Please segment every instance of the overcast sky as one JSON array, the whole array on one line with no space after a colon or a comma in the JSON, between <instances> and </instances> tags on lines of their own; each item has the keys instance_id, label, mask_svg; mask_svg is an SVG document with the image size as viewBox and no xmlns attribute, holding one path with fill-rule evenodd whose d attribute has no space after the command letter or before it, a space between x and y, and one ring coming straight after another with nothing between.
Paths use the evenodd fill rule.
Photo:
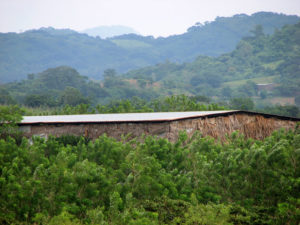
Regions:
<instances>
[{"instance_id":1,"label":"overcast sky","mask_svg":"<svg viewBox=\"0 0 300 225\"><path fill-rule=\"evenodd\" d=\"M80 31L81 30L102 25L125 25L133 28L143 35L166 36L185 32L187 28L198 22L212 21L218 16L226 17L241 13L250 14L260 11L268 11L300 16L300 0L0 0L0 32L18 32L42 27L69 28Z\"/></svg>"}]
</instances>

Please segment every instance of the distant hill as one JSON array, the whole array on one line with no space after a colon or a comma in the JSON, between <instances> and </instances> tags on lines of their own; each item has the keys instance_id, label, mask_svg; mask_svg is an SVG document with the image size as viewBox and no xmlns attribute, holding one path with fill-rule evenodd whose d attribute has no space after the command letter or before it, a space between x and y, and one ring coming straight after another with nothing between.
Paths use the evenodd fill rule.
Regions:
<instances>
[{"instance_id":1,"label":"distant hill","mask_svg":"<svg viewBox=\"0 0 300 225\"><path fill-rule=\"evenodd\" d=\"M293 25L287 25L270 35L264 33L262 26L258 25L252 31L253 35L243 38L234 50L218 57L200 56L190 63L176 63L168 61L139 69L133 70L118 76L114 70L106 70L104 79L101 83L92 81L78 73L75 69L64 66L48 69L40 73L28 75L27 80L0 85L0 102L13 102L13 99L19 103L25 103L29 105L60 105L64 96L76 95L81 102L104 103L113 100L131 98L135 96L149 100L153 98L171 95L184 94L190 96L207 96L218 101L227 101L231 98L252 98L260 106L275 104L299 104L300 94L299 90L300 84L300 22ZM266 83L269 88L263 88Z\"/></svg>"},{"instance_id":2,"label":"distant hill","mask_svg":"<svg viewBox=\"0 0 300 225\"><path fill-rule=\"evenodd\" d=\"M198 55L217 56L229 52L235 49L237 43L244 37L251 35L251 30L253 30L256 25L262 25L265 33L268 34L272 34L276 30L287 24L294 24L299 21L300 17L296 16L289 16L282 14L267 12L259 12L251 15L251 16L244 14L238 14L231 17L218 17L213 21L202 24L198 22L193 27L188 28L187 32L179 35L175 35L164 38L160 38L154 39L150 37L142 37L138 35L124 35L120 37L116 37L112 38L115 42L136 41L142 42L151 45L162 54L163 58L175 62L180 62L193 61Z\"/></svg>"},{"instance_id":3,"label":"distant hill","mask_svg":"<svg viewBox=\"0 0 300 225\"><path fill-rule=\"evenodd\" d=\"M163 38L155 38L151 36L142 36L135 34L129 34L106 39L102 39L98 37L93 37L67 29L42 28L37 30L31 30L19 34L15 33L0 33L0 83L23 79L30 73L36 73L49 68L63 65L75 68L79 73L94 79L101 79L103 75L103 71L110 68L114 69L119 73L123 73L130 70L144 67L168 60L171 62L188 62L194 60L198 55L217 56L232 51L243 37L253 35L250 31L258 24L261 24L266 34L269 34L280 28L286 24L294 24L299 21L299 17L273 13L261 12L249 16L244 14L226 18L224 17L218 17L215 21L202 24L197 23L195 26L189 28L186 33Z\"/></svg>"},{"instance_id":4,"label":"distant hill","mask_svg":"<svg viewBox=\"0 0 300 225\"><path fill-rule=\"evenodd\" d=\"M294 98L300 95L300 72L299 68L300 62L300 22L293 25L287 25L282 28L271 35L266 35L263 30L262 26L259 25L252 31L253 35L243 38L232 52L216 57L200 56L190 63L174 63L170 61L139 69L130 71L123 77L132 82L136 81L141 84L155 84L160 87L160 93L164 95L173 94L202 95L209 96L218 96L218 98L235 97L252 97L264 99L266 98L283 97L288 98L289 103L293 102ZM259 90L258 83L262 84L271 83L272 88L263 90Z\"/></svg>"},{"instance_id":5,"label":"distant hill","mask_svg":"<svg viewBox=\"0 0 300 225\"><path fill-rule=\"evenodd\" d=\"M100 26L83 30L81 33L85 33L89 35L90 36L96 37L98 36L104 39L106 38L123 35L125 34L129 34L134 33L132 34L137 34L139 33L132 28L130 27L125 26L115 25L113 26Z\"/></svg>"}]
</instances>

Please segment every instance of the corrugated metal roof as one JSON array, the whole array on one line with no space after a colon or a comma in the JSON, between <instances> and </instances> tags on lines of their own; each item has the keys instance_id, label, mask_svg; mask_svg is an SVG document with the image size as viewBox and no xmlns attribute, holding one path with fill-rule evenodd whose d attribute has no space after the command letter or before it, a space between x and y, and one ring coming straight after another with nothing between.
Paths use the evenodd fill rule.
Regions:
<instances>
[{"instance_id":1,"label":"corrugated metal roof","mask_svg":"<svg viewBox=\"0 0 300 225\"><path fill-rule=\"evenodd\" d=\"M43 123L47 124L52 123L96 123L119 122L135 122L171 121L175 120L191 118L207 116L212 115L216 115L227 114L233 112L237 112L237 110L229 110L227 111L208 111L186 112L169 112L147 113L127 113L105 114L96 114L74 115L63 115L41 116L24 116L22 122L19 124L38 124Z\"/></svg>"}]
</instances>

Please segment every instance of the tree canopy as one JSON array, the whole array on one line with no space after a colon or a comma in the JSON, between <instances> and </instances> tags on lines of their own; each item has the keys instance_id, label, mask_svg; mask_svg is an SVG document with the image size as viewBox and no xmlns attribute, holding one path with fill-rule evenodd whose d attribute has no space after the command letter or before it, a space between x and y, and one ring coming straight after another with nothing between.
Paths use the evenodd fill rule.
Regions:
<instances>
[{"instance_id":1,"label":"tree canopy","mask_svg":"<svg viewBox=\"0 0 300 225\"><path fill-rule=\"evenodd\" d=\"M51 137L47 140L36 137L31 142L24 138L19 144L12 138L0 141L0 223L5 224L296 224L299 220L299 156L298 151L300 142L299 130L286 132L281 130L262 141L247 140L236 133L232 134L224 144L217 143L211 138L198 135L188 140L183 132L175 144L155 137L146 137L140 142L136 140L119 142L103 135L93 142L82 137L66 136L57 138Z\"/></svg>"}]
</instances>

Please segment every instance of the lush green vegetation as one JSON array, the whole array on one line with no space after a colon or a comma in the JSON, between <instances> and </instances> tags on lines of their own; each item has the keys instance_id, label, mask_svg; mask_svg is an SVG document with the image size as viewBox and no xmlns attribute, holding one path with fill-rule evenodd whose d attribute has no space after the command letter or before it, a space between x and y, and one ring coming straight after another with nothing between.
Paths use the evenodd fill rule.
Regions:
<instances>
[{"instance_id":1,"label":"lush green vegetation","mask_svg":"<svg viewBox=\"0 0 300 225\"><path fill-rule=\"evenodd\" d=\"M26 104L22 108L23 115L68 115L73 114L120 113L149 112L163 112L196 111L205 111L233 109L248 110L254 110L267 113L293 117L300 117L300 112L298 107L289 105L285 106L268 106L262 109L256 109L253 101L249 98L233 98L228 102L221 102L217 103L213 102L211 98L203 96L196 96L176 95L151 99L152 100L146 100L138 97L134 97L127 99L117 100L113 100L105 104L91 104L81 103L77 101L83 97L79 98L75 95L70 96L70 102L77 102L75 105L51 101L52 106L47 102L48 98L40 97L41 100L35 105Z\"/></svg>"},{"instance_id":2,"label":"lush green vegetation","mask_svg":"<svg viewBox=\"0 0 300 225\"><path fill-rule=\"evenodd\" d=\"M159 92L152 89L146 90L140 87L132 87L132 84L116 77L113 70L106 70L107 76L102 84L89 81L75 70L67 67L57 67L59 68L49 69L39 74L30 74L27 80L7 84L0 87L0 104L7 105L12 105L17 103L23 106L26 115L76 114L101 113L150 112L185 111L204 111L228 109L257 110L263 112L295 117L299 116L299 108L291 105L283 106L273 106L269 105L264 108L257 108L253 100L248 97L242 97L227 99L221 98L218 100L209 97L201 96L172 95L165 97L157 97ZM226 96L226 88L223 95Z\"/></svg>"},{"instance_id":3,"label":"lush green vegetation","mask_svg":"<svg viewBox=\"0 0 300 225\"><path fill-rule=\"evenodd\" d=\"M18 131L17 124L19 122L22 120L22 114L25 112L17 106L4 106L0 105L0 139L5 139L10 136L10 137L14 137L16 138L19 136L20 132Z\"/></svg>"},{"instance_id":4,"label":"lush green vegetation","mask_svg":"<svg viewBox=\"0 0 300 225\"><path fill-rule=\"evenodd\" d=\"M109 113L125 113L148 112L166 112L189 111L202 111L223 110L227 108L226 106L222 106L214 103L209 103L210 99L206 97L202 96L190 97L183 95L178 96L173 96L162 98L152 99L151 101L147 101L137 97L134 97L130 99L122 100L116 100L111 102L107 104L99 104L94 106L89 104L79 104L75 106L67 105L62 106L64 107L39 107L37 108L23 107L24 115L58 115L81 114L93 114L98 113L102 114ZM241 107L246 103L242 103Z\"/></svg>"},{"instance_id":5,"label":"lush green vegetation","mask_svg":"<svg viewBox=\"0 0 300 225\"><path fill-rule=\"evenodd\" d=\"M168 60L175 62L185 62L194 60L197 56L202 55L217 56L232 51L241 38L249 35L249 31L259 24L263 26L267 34L273 33L276 28L280 28L286 24L294 24L299 21L299 17L273 13L261 12L250 16L244 15L236 15L228 18L218 17L214 22L207 22L203 25L199 23L192 27L184 34L162 38L147 37L136 35L127 35L121 36L111 39L105 39L96 38L67 29L42 28L38 30L27 31L19 34L15 33L0 33L0 82L6 82L24 79L27 74L40 72L49 68L57 67L63 65L69 66L74 68L82 74L94 79L99 79L103 77L103 71L111 67L120 73L126 72L131 69L139 68Z\"/></svg>"},{"instance_id":6,"label":"lush green vegetation","mask_svg":"<svg viewBox=\"0 0 300 225\"><path fill-rule=\"evenodd\" d=\"M37 74L29 74L26 80L23 80L19 82L13 82L0 86L0 104L10 104L17 103L32 107L37 107L41 106L54 107L65 105L69 105L73 106L85 103L93 103L94 106L98 103L107 103L112 100L129 98L136 96L148 100L159 96L158 92L151 89L136 87L130 84L128 81L118 78L115 71L109 69L105 71L105 80L101 83L88 80L88 78L79 74L75 69L64 66L49 69Z\"/></svg>"},{"instance_id":7,"label":"lush green vegetation","mask_svg":"<svg viewBox=\"0 0 300 225\"><path fill-rule=\"evenodd\" d=\"M0 224L150 224L295 224L299 223L300 215L299 179L300 175L299 161L300 163L300 130L286 132L282 130L274 133L263 141L246 140L236 133L232 134L225 143L221 144L208 137L202 137L199 133L189 140L183 132L176 143L149 136L140 141L135 140L119 142L103 135L93 142L82 137L66 136L58 138L51 137L47 140L36 137L30 141L24 138L17 142L12 136L0 140Z\"/></svg>"},{"instance_id":8,"label":"lush green vegetation","mask_svg":"<svg viewBox=\"0 0 300 225\"><path fill-rule=\"evenodd\" d=\"M123 40L134 41L132 40L140 41L152 45L161 55L165 56L164 59L167 59L173 62L185 62L194 60L198 55L214 56L218 56L231 51L235 48L237 43L244 37L248 36L252 33L250 31L257 25L262 25L265 30L266 34L272 34L276 28L278 29L287 24L294 24L299 22L299 17L288 17L274 13L264 12L258 12L249 16L245 14L238 14L231 17L217 17L213 22L205 22L204 24L198 23L188 29L186 33L180 35L176 35L165 38L160 38L154 39L150 37L143 37L136 35L125 35L112 38L112 40Z\"/></svg>"},{"instance_id":9,"label":"lush green vegetation","mask_svg":"<svg viewBox=\"0 0 300 225\"><path fill-rule=\"evenodd\" d=\"M252 32L254 36L245 37L237 46L235 50L230 53L222 55L216 58L205 56L200 56L194 61L190 63L179 64L168 62L128 72L124 77L131 78L151 84L155 83L159 84L161 90L166 94L180 91L187 94L193 94L211 96L217 96L222 98L239 97L259 97L290 96L295 97L299 94L300 80L299 70L300 40L300 23L284 27L280 30L278 30L272 35L265 35L261 26L257 26ZM275 83L274 87L270 89L260 90L257 84L261 82L266 83Z\"/></svg>"}]
</instances>

